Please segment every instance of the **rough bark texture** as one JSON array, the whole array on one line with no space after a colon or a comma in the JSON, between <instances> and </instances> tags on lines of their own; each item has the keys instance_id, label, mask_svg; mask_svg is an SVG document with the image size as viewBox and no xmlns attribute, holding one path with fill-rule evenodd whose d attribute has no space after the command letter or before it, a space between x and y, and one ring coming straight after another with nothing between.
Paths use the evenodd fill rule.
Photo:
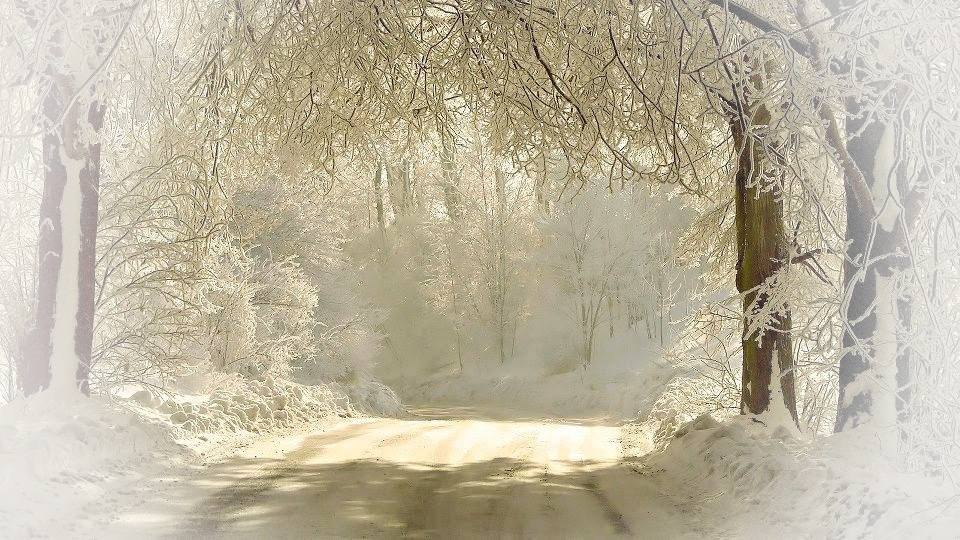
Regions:
<instances>
[{"instance_id":1,"label":"rough bark texture","mask_svg":"<svg viewBox=\"0 0 960 540\"><path fill-rule=\"evenodd\" d=\"M770 279L788 263L787 239L784 227L782 202L775 190L763 189L764 183L760 176L764 153L759 143L748 137L744 121L737 116L731 120L731 129L735 145L739 153L736 176L736 219L738 256L736 278L737 288L743 297L742 304L744 319L741 414L761 414L771 409L771 396L777 393L772 385L779 384L785 406L796 423L797 418L795 397L794 366L791 335L791 320L789 312L777 314L771 324L772 329L759 335L748 334L746 323L752 311L763 307L768 300L765 294L757 292L757 288ZM774 361L778 362L779 381L772 381ZM763 114L758 114L756 120L762 120Z\"/></svg>"}]
</instances>

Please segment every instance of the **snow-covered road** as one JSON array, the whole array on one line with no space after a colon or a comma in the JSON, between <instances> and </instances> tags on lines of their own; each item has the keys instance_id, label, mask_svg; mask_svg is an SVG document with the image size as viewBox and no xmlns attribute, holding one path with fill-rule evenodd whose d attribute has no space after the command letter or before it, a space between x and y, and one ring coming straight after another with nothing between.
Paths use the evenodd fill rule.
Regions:
<instances>
[{"instance_id":1,"label":"snow-covered road","mask_svg":"<svg viewBox=\"0 0 960 540\"><path fill-rule=\"evenodd\" d=\"M652 477L637 472L632 464L621 462L619 428L592 421L561 421L510 414L488 414L469 409L420 409L406 419L364 419L347 421L317 433L254 446L189 478L173 479L174 485L115 522L106 536L121 538L392 538L668 538L701 536L704 532L691 530L698 520L663 494Z\"/></svg>"}]
</instances>

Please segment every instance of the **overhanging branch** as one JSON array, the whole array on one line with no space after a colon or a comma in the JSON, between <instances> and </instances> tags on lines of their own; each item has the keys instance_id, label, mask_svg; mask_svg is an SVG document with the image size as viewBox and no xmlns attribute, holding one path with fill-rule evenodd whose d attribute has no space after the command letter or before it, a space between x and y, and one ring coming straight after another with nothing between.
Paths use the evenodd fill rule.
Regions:
<instances>
[{"instance_id":1,"label":"overhanging branch","mask_svg":"<svg viewBox=\"0 0 960 540\"><path fill-rule=\"evenodd\" d=\"M808 44L792 36L792 32L788 32L747 8L731 0L706 0L710 3L730 12L744 22L754 27L763 32L770 34L777 34L783 37L793 50L810 60L810 48Z\"/></svg>"}]
</instances>

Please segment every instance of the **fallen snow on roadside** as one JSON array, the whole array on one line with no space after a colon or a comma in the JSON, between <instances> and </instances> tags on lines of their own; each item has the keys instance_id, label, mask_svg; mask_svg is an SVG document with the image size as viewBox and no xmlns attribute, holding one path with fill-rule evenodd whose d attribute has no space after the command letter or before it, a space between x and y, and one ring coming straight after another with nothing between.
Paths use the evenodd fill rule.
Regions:
<instances>
[{"instance_id":1,"label":"fallen snow on roadside","mask_svg":"<svg viewBox=\"0 0 960 540\"><path fill-rule=\"evenodd\" d=\"M362 415L397 416L404 411L392 390L378 383L368 381L345 386L335 384L307 386L280 380L251 381L238 378L221 382L220 389L208 395L188 395L134 388L127 396L110 398L44 393L0 407L0 538L71 538L89 533L121 509L140 502L143 482L156 479L166 469L197 460L201 454L226 453L252 441L278 433L332 419Z\"/></svg>"},{"instance_id":2,"label":"fallen snow on roadside","mask_svg":"<svg viewBox=\"0 0 960 540\"><path fill-rule=\"evenodd\" d=\"M737 538L850 538L953 538L960 529L960 512L953 501L951 487L936 479L900 472L877 453L875 437L864 431L839 434L815 441L803 440L790 430L765 425L749 417L739 416L720 422L704 415L682 426L667 446L642 458L644 473L653 475L679 497L701 504L705 514L725 517L717 523L715 534ZM623 445L627 453L640 454L649 450L649 438L656 428L644 425L633 425L622 428Z\"/></svg>"},{"instance_id":3,"label":"fallen snow on roadside","mask_svg":"<svg viewBox=\"0 0 960 540\"><path fill-rule=\"evenodd\" d=\"M138 410L145 416L167 421L175 427L180 439L196 437L204 440L210 437L242 432L258 433L288 427L320 418L335 416L344 417L370 413L380 416L398 416L404 412L395 394L382 384L373 381L347 388L335 383L308 386L268 377L261 381L236 377L218 380L217 389L210 394L199 395L158 393L154 390L142 389L131 394L129 399L139 405Z\"/></svg>"},{"instance_id":4,"label":"fallen snow on roadside","mask_svg":"<svg viewBox=\"0 0 960 540\"><path fill-rule=\"evenodd\" d=\"M159 422L145 420L121 403L99 397L91 398L50 394L45 392L26 400L14 402L0 408L0 520L3 524L0 538L73 537L75 524L91 512L108 512L117 502L114 488L157 470L184 456L185 449L175 444L166 426Z\"/></svg>"}]
</instances>

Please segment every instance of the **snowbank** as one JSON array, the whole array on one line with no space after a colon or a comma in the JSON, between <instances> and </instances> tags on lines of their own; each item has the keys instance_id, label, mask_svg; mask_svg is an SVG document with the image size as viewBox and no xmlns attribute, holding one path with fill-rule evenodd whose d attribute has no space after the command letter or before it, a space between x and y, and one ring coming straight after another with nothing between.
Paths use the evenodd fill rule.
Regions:
<instances>
[{"instance_id":1,"label":"snowbank","mask_svg":"<svg viewBox=\"0 0 960 540\"><path fill-rule=\"evenodd\" d=\"M131 479L133 470L141 474L169 464L184 454L184 449L174 443L166 426L159 422L144 419L122 404L98 397L66 396L44 393L26 400L19 400L0 408L0 520L3 524L0 536L7 538L44 537L73 537L72 524L96 505L95 511L108 511L114 501L104 496L112 485Z\"/></svg>"},{"instance_id":2,"label":"snowbank","mask_svg":"<svg viewBox=\"0 0 960 540\"><path fill-rule=\"evenodd\" d=\"M750 417L737 416L720 423L705 414L681 427L667 447L642 458L645 468L661 477L661 481L703 505L708 514L727 516L722 533L739 538L951 538L960 530L960 512L949 504L942 504L953 493L947 485L934 479L899 472L877 454L875 439L866 432L845 433L814 441L798 439L790 430L766 425ZM624 450L650 448L634 440L656 430L646 426L633 426L623 430Z\"/></svg>"},{"instance_id":3,"label":"snowbank","mask_svg":"<svg viewBox=\"0 0 960 540\"><path fill-rule=\"evenodd\" d=\"M140 484L162 474L165 469L196 460L199 455L216 448L223 453L259 436L339 418L366 414L396 416L405 411L394 393L384 385L372 381L308 386L269 378L259 381L236 378L218 381L219 389L211 394L188 395L130 387L125 396L112 398L53 395L47 392L0 407L0 538L52 537L65 538L84 536L78 527L94 530L118 509L136 504Z\"/></svg>"},{"instance_id":4,"label":"snowbank","mask_svg":"<svg viewBox=\"0 0 960 540\"><path fill-rule=\"evenodd\" d=\"M343 386L352 403L362 411L374 416L391 417L403 417L407 412L397 394L388 386L373 380Z\"/></svg>"},{"instance_id":5,"label":"snowbank","mask_svg":"<svg viewBox=\"0 0 960 540\"><path fill-rule=\"evenodd\" d=\"M333 416L346 417L368 414L383 416L399 416L404 412L397 396L387 386L368 380L343 387L336 383L305 385L267 377L262 381L246 379L236 376L218 381L219 389L208 395L167 394L164 398L152 390L142 389L132 394L129 399L139 405L139 411L145 416L167 421L176 428L181 436L199 436L204 439L212 435L246 432L261 433Z\"/></svg>"}]
</instances>

